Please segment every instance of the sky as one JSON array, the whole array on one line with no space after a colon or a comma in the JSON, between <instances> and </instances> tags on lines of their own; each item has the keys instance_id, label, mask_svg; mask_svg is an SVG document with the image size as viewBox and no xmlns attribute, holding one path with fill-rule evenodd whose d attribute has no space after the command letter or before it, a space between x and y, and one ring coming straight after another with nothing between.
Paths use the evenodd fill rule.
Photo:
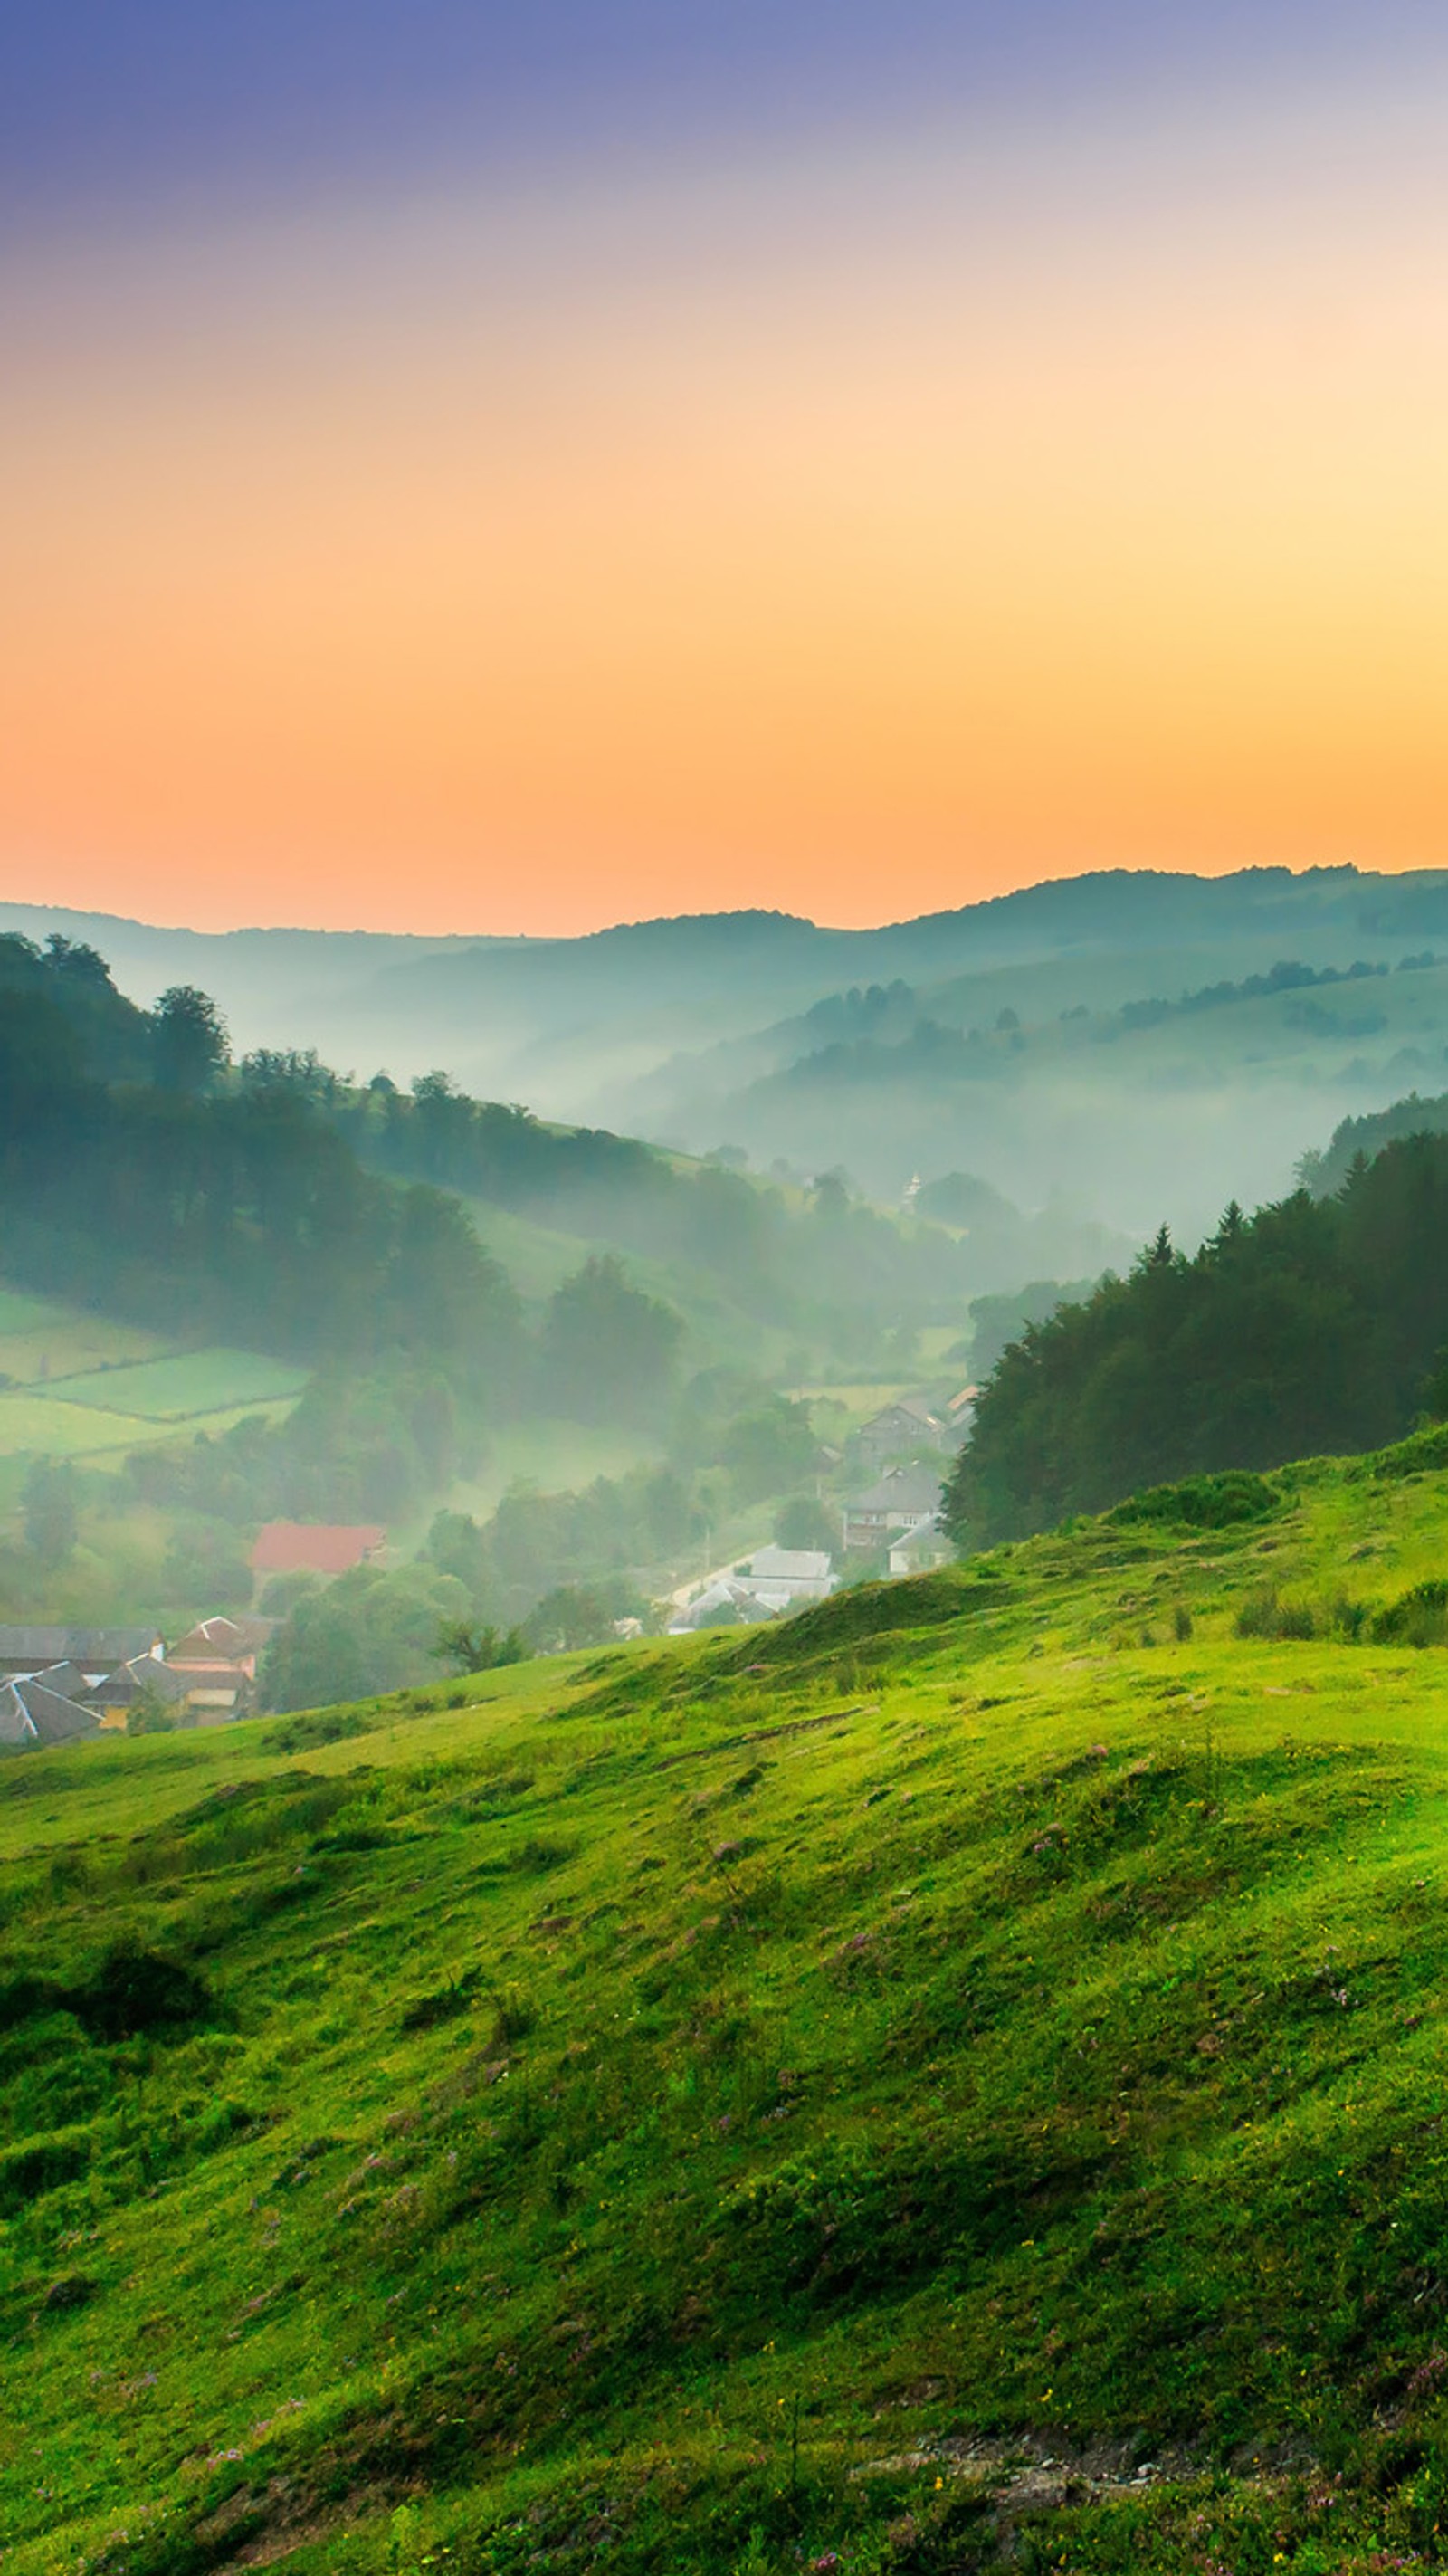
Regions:
<instances>
[{"instance_id":1,"label":"sky","mask_svg":"<svg viewBox=\"0 0 1448 2576\"><path fill-rule=\"evenodd\" d=\"M1088 867L1448 866L1448 24L1438 0L1173 0L529 0L16 0L0 30L0 895L216 927L265 921L426 931L569 932L658 913L768 906L845 924L902 918Z\"/></svg>"}]
</instances>

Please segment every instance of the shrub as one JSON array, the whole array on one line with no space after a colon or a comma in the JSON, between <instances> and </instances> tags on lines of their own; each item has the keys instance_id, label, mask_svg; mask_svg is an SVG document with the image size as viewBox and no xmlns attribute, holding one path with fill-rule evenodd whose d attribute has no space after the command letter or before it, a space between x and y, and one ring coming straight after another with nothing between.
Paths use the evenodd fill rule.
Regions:
<instances>
[{"instance_id":1,"label":"shrub","mask_svg":"<svg viewBox=\"0 0 1448 2576\"><path fill-rule=\"evenodd\" d=\"M465 2014L471 2009L479 1982L478 1972L472 1969L445 1986L417 1996L403 2013L399 2027L404 2034L427 2030Z\"/></svg>"},{"instance_id":2,"label":"shrub","mask_svg":"<svg viewBox=\"0 0 1448 2576\"><path fill-rule=\"evenodd\" d=\"M1106 1516L1111 1525L1139 1522L1169 1523L1208 1530L1262 1521L1276 1515L1282 1508L1282 1498L1265 1477L1245 1471L1230 1470L1147 1489L1123 1502Z\"/></svg>"},{"instance_id":3,"label":"shrub","mask_svg":"<svg viewBox=\"0 0 1448 2576\"><path fill-rule=\"evenodd\" d=\"M93 2037L107 2041L180 2029L201 2019L210 2010L211 1998L203 1981L192 1970L132 1940L113 1943L90 1982L67 1997L68 2004Z\"/></svg>"},{"instance_id":4,"label":"shrub","mask_svg":"<svg viewBox=\"0 0 1448 2576\"><path fill-rule=\"evenodd\" d=\"M269 1729L261 1740L263 1749L269 1752L288 1754L363 1735L376 1729L378 1721L365 1718L354 1711L329 1709L298 1714Z\"/></svg>"},{"instance_id":5,"label":"shrub","mask_svg":"<svg viewBox=\"0 0 1448 2576\"><path fill-rule=\"evenodd\" d=\"M72 2129L28 2142L0 2159L0 2216L10 2217L24 2210L31 2201L84 2173L91 2161L94 2143L89 2130Z\"/></svg>"},{"instance_id":6,"label":"shrub","mask_svg":"<svg viewBox=\"0 0 1448 2576\"><path fill-rule=\"evenodd\" d=\"M1309 1604L1282 1601L1274 1587L1269 1587L1248 1599L1238 1611L1234 1625L1236 1635L1243 1639L1310 1641L1317 1632L1317 1622Z\"/></svg>"},{"instance_id":7,"label":"shrub","mask_svg":"<svg viewBox=\"0 0 1448 2576\"><path fill-rule=\"evenodd\" d=\"M1419 1648L1448 1644L1448 1583L1438 1578L1419 1583L1379 1612L1373 1620L1372 1631L1375 1641L1404 1644Z\"/></svg>"}]
</instances>

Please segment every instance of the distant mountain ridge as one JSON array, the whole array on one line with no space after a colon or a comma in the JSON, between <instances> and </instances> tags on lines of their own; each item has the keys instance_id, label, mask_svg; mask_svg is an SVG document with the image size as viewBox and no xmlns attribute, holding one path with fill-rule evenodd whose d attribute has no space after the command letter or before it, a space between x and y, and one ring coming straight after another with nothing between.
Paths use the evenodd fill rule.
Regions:
<instances>
[{"instance_id":1,"label":"distant mountain ridge","mask_svg":"<svg viewBox=\"0 0 1448 2576\"><path fill-rule=\"evenodd\" d=\"M899 1197L911 1179L967 1168L1037 1206L1063 1191L1084 1213L1135 1232L1165 1213L1185 1232L1211 1224L1231 1187L1266 1196L1287 1183L1295 1159L1344 1116L1374 1112L1410 1087L1441 1088L1448 977L1424 975L1386 1006L1381 1037L1328 1010L1311 1030L1272 1005L1215 1013L1211 1047L1100 1045L1089 1051L1045 1041L1051 1026L1266 977L1286 960L1315 975L1403 963L1402 952L1448 936L1448 870L1387 875L1345 866L1294 873L1273 865L1206 878L1178 872L1110 870L1038 883L961 907L865 929L837 929L780 909L660 916L571 937L505 938L282 929L200 933L28 905L0 905L0 927L93 940L112 961L121 989L147 1003L168 983L195 982L218 998L237 1049L315 1044L340 1070L407 1081L439 1067L480 1097L527 1102L546 1118L610 1126L702 1153L730 1144L803 1175L843 1162L875 1196ZM829 1084L796 1085L791 1072L890 992L890 1032L908 1051L882 1066L881 1098L853 1082L848 1110ZM912 1048L915 1025L990 1037L1010 1016L1041 1034L1019 1051L1007 1035L978 1055L1001 1079L946 1086L950 1049Z\"/></svg>"},{"instance_id":2,"label":"distant mountain ridge","mask_svg":"<svg viewBox=\"0 0 1448 2576\"><path fill-rule=\"evenodd\" d=\"M1300 871L1266 865L1206 878L1178 871L1104 870L1036 883L964 905L865 928L839 928L779 909L659 915L574 935L426 934L256 925L220 932L151 924L120 914L17 902L0 903L0 929L93 939L125 974L151 959L242 960L310 967L325 960L356 968L415 971L435 962L451 973L595 974L634 957L652 967L695 957L753 965L770 958L874 976L944 971L949 949L1032 956L1103 944L1157 945L1168 936L1212 936L1227 926L1270 935L1311 925L1387 936L1448 935L1448 869L1387 875L1345 866Z\"/></svg>"}]
</instances>

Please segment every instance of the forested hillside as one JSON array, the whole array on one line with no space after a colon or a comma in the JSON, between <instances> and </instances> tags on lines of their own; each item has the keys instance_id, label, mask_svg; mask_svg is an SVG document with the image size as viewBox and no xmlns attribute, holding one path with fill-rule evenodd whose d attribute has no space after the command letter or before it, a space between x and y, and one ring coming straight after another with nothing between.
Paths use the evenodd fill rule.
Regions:
<instances>
[{"instance_id":1,"label":"forested hillside","mask_svg":"<svg viewBox=\"0 0 1448 2576\"><path fill-rule=\"evenodd\" d=\"M1448 1137L1418 1132L1391 1141L1372 1162L1355 1161L1335 1195L1314 1198L1306 1188L1248 1218L1234 1205L1195 1256L1178 1253L1164 1229L1127 1278L1106 1280L1083 1302L1064 1304L1003 1352L978 1404L973 1435L947 1490L947 1523L960 1540L976 1547L1046 1527L1163 1481L1225 1468L1260 1468L1314 1452L1356 1450L1402 1435L1424 1408L1448 1410Z\"/></svg>"},{"instance_id":2,"label":"forested hillside","mask_svg":"<svg viewBox=\"0 0 1448 2576\"><path fill-rule=\"evenodd\" d=\"M1448 884L1440 871L1386 878L1352 869L1246 869L1218 879L1112 870L870 930L840 931L766 911L624 924L580 939L442 941L277 932L200 936L9 909L20 929L50 927L124 959L121 982L138 995L184 979L217 994L243 1053L316 1048L363 1083L382 1065L403 1088L442 1064L462 1090L496 1101L527 1101L545 1117L667 1141L693 1154L739 1146L763 1172L781 1160L797 1179L843 1163L863 1193L897 1204L911 1180L970 1170L1056 1230L1030 1262L1035 1276L1081 1276L1105 1258L1069 1234L1093 1223L1137 1238L1161 1211L1184 1237L1207 1226L1233 1191L1245 1201L1281 1194L1300 1155L1344 1113L1373 1113L1411 1087L1434 1091L1443 1078Z\"/></svg>"},{"instance_id":3,"label":"forested hillside","mask_svg":"<svg viewBox=\"0 0 1448 2576\"><path fill-rule=\"evenodd\" d=\"M259 1049L233 1062L221 1015L197 987L173 987L147 1012L122 997L93 948L0 939L0 1276L30 1295L37 1342L3 1355L25 1374L5 1387L11 1526L0 1525L0 1593L15 1615L148 1614L162 1599L207 1611L249 1599L248 1553L258 1525L273 1517L384 1523L415 1551L437 1504L455 1501L469 1528L490 1523L511 1484L548 1488L513 1498L444 1606L511 1625L565 1583L593 1587L564 1632L640 1610L679 1581L712 1533L721 1549L758 1543L785 1502L810 1494L827 1434L784 1391L822 1373L909 1377L922 1328L955 1341L991 1271L969 1236L871 1209L828 1173L807 1188L767 1184L602 1131L557 1128L516 1107L473 1100L436 1072L401 1090L384 1074L358 1085L326 1067L314 1049ZM289 1688L324 1697L375 1643L379 1675L412 1675L437 1632L439 1566L370 1587L342 1664L299 1663ZM83 1366L52 1377L51 1358L81 1344L87 1311L140 1332L147 1351L198 1363L195 1423L176 1377L171 1434L125 1415L131 1377L97 1388ZM62 1456L67 1543L39 1560L24 1536L25 1454ZM268 1356L267 1405L220 1409L248 1351ZM665 1473L669 1508L638 1502L655 1468Z\"/></svg>"},{"instance_id":4,"label":"forested hillside","mask_svg":"<svg viewBox=\"0 0 1448 2576\"><path fill-rule=\"evenodd\" d=\"M13 938L0 943L0 1209L7 1275L28 1285L79 1293L145 1322L186 1318L203 1337L225 1337L313 1360L325 1354L363 1361L386 1350L469 1358L482 1368L506 1369L516 1328L516 1302L452 1199L419 1185L404 1193L366 1175L345 1143L292 1087L264 1079L221 1088L225 1035L205 995L177 987L148 1015L121 999L96 953L57 944L43 957Z\"/></svg>"}]
</instances>

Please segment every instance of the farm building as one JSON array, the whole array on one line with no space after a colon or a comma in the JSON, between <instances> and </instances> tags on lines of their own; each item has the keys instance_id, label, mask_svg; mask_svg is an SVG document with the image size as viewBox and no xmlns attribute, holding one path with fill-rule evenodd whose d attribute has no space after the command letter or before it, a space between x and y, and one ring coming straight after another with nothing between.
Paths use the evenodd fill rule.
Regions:
<instances>
[{"instance_id":1,"label":"farm building","mask_svg":"<svg viewBox=\"0 0 1448 2576\"><path fill-rule=\"evenodd\" d=\"M277 1521L262 1527L250 1557L253 1572L258 1576L300 1571L334 1576L378 1557L386 1544L386 1529L376 1525L344 1526Z\"/></svg>"},{"instance_id":2,"label":"farm building","mask_svg":"<svg viewBox=\"0 0 1448 2576\"><path fill-rule=\"evenodd\" d=\"M765 1603L751 1591L742 1577L718 1577L684 1606L675 1610L669 1622L667 1633L671 1635L685 1634L718 1624L754 1624L764 1622L778 1615L779 1606Z\"/></svg>"},{"instance_id":3,"label":"farm building","mask_svg":"<svg viewBox=\"0 0 1448 2576\"><path fill-rule=\"evenodd\" d=\"M160 1658L135 1657L97 1680L86 1692L81 1704L95 1713L103 1730L123 1731L133 1710L149 1703L175 1708L185 1699L185 1683L172 1673L168 1663Z\"/></svg>"}]
</instances>

